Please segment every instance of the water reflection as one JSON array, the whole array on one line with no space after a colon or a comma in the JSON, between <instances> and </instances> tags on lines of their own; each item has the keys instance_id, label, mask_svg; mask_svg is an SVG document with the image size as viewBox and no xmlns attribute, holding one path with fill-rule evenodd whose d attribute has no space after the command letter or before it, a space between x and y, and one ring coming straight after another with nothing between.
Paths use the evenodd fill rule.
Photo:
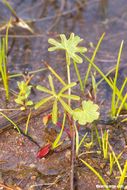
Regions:
<instances>
[{"instance_id":1,"label":"water reflection","mask_svg":"<svg viewBox=\"0 0 127 190\"><path fill-rule=\"evenodd\" d=\"M50 57L47 51L48 45L47 41L49 37L55 37L59 33L66 33L67 35L71 32L73 32L85 39L84 44L89 44L90 41L95 45L97 41L103 32L106 32L106 36L104 42L101 47L100 51L97 56L98 63L104 71L108 64L114 65L113 58L115 61L118 51L119 45L122 39L126 39L127 34L126 33L127 29L126 20L126 11L127 7L126 0L121 0L121 4L119 0L114 1L104 0L88 0L90 1L82 0L77 0L73 1L69 0L56 1L54 0L40 1L26 0L22 1L20 0L15 2L11 2L11 5L15 8L17 15L25 20L28 24L32 23L31 26L35 33L33 35L21 28L14 27L11 34L15 34L14 38L16 39L13 51L11 51L11 59L14 64L21 62L19 64L29 63L35 67L35 62L40 62L42 58L50 61ZM0 5L3 7L0 13L1 23L6 20L8 20L7 16L9 12L0 1ZM53 62L53 58L51 57L51 62ZM20 39L21 35L25 36ZM123 55L123 63L125 59ZM108 22L101 22L106 20ZM126 51L126 44L125 46L125 53ZM29 48L25 48L29 45ZM32 38L29 37L31 34ZM126 54L123 52L124 56ZM104 63L101 62L104 60Z\"/></svg>"},{"instance_id":2,"label":"water reflection","mask_svg":"<svg viewBox=\"0 0 127 190\"><path fill-rule=\"evenodd\" d=\"M105 20L107 18L108 10L108 4L109 6L108 0L100 0L99 4L100 14L102 19Z\"/></svg>"}]
</instances>

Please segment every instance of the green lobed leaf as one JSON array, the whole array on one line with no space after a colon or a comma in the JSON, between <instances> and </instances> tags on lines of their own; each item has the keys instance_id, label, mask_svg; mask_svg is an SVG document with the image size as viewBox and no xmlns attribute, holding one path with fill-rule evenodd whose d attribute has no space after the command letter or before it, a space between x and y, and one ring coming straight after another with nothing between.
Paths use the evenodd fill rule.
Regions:
<instances>
[{"instance_id":1,"label":"green lobed leaf","mask_svg":"<svg viewBox=\"0 0 127 190\"><path fill-rule=\"evenodd\" d=\"M99 117L99 113L98 111L99 107L98 105L93 103L93 102L89 100L90 101L83 101L82 104L82 109L79 108L74 110L73 114L73 118L76 122L77 120L80 125L85 125L87 123L92 123L93 121L98 119Z\"/></svg>"},{"instance_id":2,"label":"green lobed leaf","mask_svg":"<svg viewBox=\"0 0 127 190\"><path fill-rule=\"evenodd\" d=\"M51 75L48 76L50 86L53 93L55 93L55 90L53 80Z\"/></svg>"},{"instance_id":3,"label":"green lobed leaf","mask_svg":"<svg viewBox=\"0 0 127 190\"><path fill-rule=\"evenodd\" d=\"M47 41L54 47L51 47L47 50L50 51L61 50L65 50L69 57L70 58L77 63L82 63L83 61L83 59L78 55L76 54L80 54L83 53L87 51L87 48L83 47L79 47L78 44L84 40L82 39L78 36L73 33L71 33L69 38L67 39L65 35L64 34L60 34L61 42L57 42L57 41L51 38Z\"/></svg>"},{"instance_id":4,"label":"green lobed leaf","mask_svg":"<svg viewBox=\"0 0 127 190\"><path fill-rule=\"evenodd\" d=\"M62 94L61 93L61 97L68 99L77 100L77 101L80 100L80 97L75 95Z\"/></svg>"},{"instance_id":5,"label":"green lobed leaf","mask_svg":"<svg viewBox=\"0 0 127 190\"><path fill-rule=\"evenodd\" d=\"M43 99L35 104L35 109L37 109L44 104L53 98L53 96L51 96L49 97L43 98Z\"/></svg>"},{"instance_id":6,"label":"green lobed leaf","mask_svg":"<svg viewBox=\"0 0 127 190\"><path fill-rule=\"evenodd\" d=\"M40 91L45 92L49 94L53 94L53 92L45 87L41 86L42 85L37 85L36 89Z\"/></svg>"},{"instance_id":7,"label":"green lobed leaf","mask_svg":"<svg viewBox=\"0 0 127 190\"><path fill-rule=\"evenodd\" d=\"M66 103L64 103L66 102L61 99L63 98L59 98L59 100L61 104L66 111L72 115L73 111L70 106Z\"/></svg>"}]
</instances>

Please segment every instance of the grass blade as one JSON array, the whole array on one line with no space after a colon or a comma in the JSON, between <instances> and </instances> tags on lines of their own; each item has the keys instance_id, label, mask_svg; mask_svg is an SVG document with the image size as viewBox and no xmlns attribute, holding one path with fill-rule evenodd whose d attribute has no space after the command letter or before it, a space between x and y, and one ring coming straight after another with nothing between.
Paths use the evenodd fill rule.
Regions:
<instances>
[{"instance_id":1,"label":"grass blade","mask_svg":"<svg viewBox=\"0 0 127 190\"><path fill-rule=\"evenodd\" d=\"M31 116L31 108L30 111L28 115L27 122L26 120L26 125L25 134L29 133L28 132L28 128Z\"/></svg>"},{"instance_id":2,"label":"grass blade","mask_svg":"<svg viewBox=\"0 0 127 190\"><path fill-rule=\"evenodd\" d=\"M11 125L15 125L14 126L17 130L20 134L21 133L19 128L11 119L1 112L0 113L3 117L4 117L11 123L13 124Z\"/></svg>"},{"instance_id":3,"label":"grass blade","mask_svg":"<svg viewBox=\"0 0 127 190\"><path fill-rule=\"evenodd\" d=\"M116 105L115 100L116 102L115 98L116 100L116 86L117 82L118 74L120 63L121 57L123 46L123 42L122 40L118 54L118 57L116 67L115 76L113 84L113 91L112 96L111 109L112 117L114 117L116 113Z\"/></svg>"},{"instance_id":4,"label":"grass blade","mask_svg":"<svg viewBox=\"0 0 127 190\"><path fill-rule=\"evenodd\" d=\"M120 105L116 115L119 116L120 113L127 99L127 93L126 93Z\"/></svg>"},{"instance_id":5,"label":"grass blade","mask_svg":"<svg viewBox=\"0 0 127 190\"><path fill-rule=\"evenodd\" d=\"M80 159L80 161L90 169L98 178L106 190L110 190L108 187L108 186L102 176L90 165L86 162L84 160Z\"/></svg>"},{"instance_id":6,"label":"grass blade","mask_svg":"<svg viewBox=\"0 0 127 190\"><path fill-rule=\"evenodd\" d=\"M102 41L105 35L105 33L103 33L97 44L97 45L92 56L91 61L92 62L94 62L95 57L98 51ZM84 81L84 88L85 90L86 85L89 75L92 65L91 63L90 63L88 67L88 69L86 73L86 75Z\"/></svg>"},{"instance_id":7,"label":"grass blade","mask_svg":"<svg viewBox=\"0 0 127 190\"><path fill-rule=\"evenodd\" d=\"M66 116L66 114L64 113L62 125L61 131L60 132L56 138L52 145L52 149L54 149L58 147L61 143L59 142L63 133L65 124Z\"/></svg>"},{"instance_id":8,"label":"grass blade","mask_svg":"<svg viewBox=\"0 0 127 190\"><path fill-rule=\"evenodd\" d=\"M121 176L118 183L118 187L121 189L124 189L122 188L123 186L123 185L127 172L127 162L126 160L123 171L122 172Z\"/></svg>"}]
</instances>

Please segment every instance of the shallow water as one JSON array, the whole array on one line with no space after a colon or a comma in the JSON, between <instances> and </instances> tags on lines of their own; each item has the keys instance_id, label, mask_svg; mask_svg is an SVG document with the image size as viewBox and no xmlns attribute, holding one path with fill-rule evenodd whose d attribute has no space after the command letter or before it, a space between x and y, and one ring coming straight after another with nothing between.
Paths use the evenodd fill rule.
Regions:
<instances>
[{"instance_id":1,"label":"shallow water","mask_svg":"<svg viewBox=\"0 0 127 190\"><path fill-rule=\"evenodd\" d=\"M44 67L43 61L47 61L53 68L56 68L60 75L65 79L65 73L64 56L57 52L55 53L50 53L46 50L49 46L47 41L49 37L57 37L59 33L64 33L68 35L73 32L85 40L83 43L88 49L88 55L91 56L94 49L90 45L92 42L94 47L104 31L106 34L100 49L96 57L95 62L105 73L116 64L119 47L122 40L124 40L124 47L121 60L121 65L125 68L127 59L126 53L127 51L127 5L126 0L114 0L116 1L108 0L71 1L57 0L58 1L50 0L46 1L20 0L10 1L9 1L19 17L27 21L30 26L33 29L34 35L25 29L16 26L10 30L9 37L10 55L9 53L8 61L9 71L13 73L22 72L26 69L30 71ZM70 169L70 158L68 149L60 153L55 153L43 160L36 160L36 154L39 149L26 138L17 134L14 130L9 130L11 131L2 134L0 140L0 147L1 151L0 158L1 164L0 162L1 176L1 181L5 182L9 176L10 181L7 181L7 184L13 186L16 184L24 189L29 189L30 185L35 185L39 183L43 184L55 181L56 177L60 174L62 177L59 183L51 187L51 189L69 189L69 178L68 174ZM98 182L92 173L88 173L87 169L83 168L84 174L79 167L78 172L78 177L79 181L78 185L78 189L85 190L89 189L94 190L96 185ZM30 133L42 146L45 145L46 141L45 137L47 133L45 133L43 124L39 117L30 122ZM106 87L104 82L100 88L98 102L104 101L101 107L101 113L106 115L110 107L110 96L109 89ZM0 25L8 21L11 15L9 10L3 6L2 1L0 1ZM48 71L36 74L32 81L33 84L47 84L47 77ZM86 71L87 63L85 63L83 67L79 66L83 77L84 77ZM120 74L121 78L126 74L125 69L123 69ZM40 99L40 93L37 93L35 99ZM13 87L16 80L10 82L11 87ZM75 75L72 71L72 80L75 80ZM0 35L2 35L6 32L1 30ZM25 123L19 127L25 128ZM123 140L120 147L124 147ZM81 2L83 3L80 10L79 8ZM39 189L39 187L34 187L34 189ZM57 83L55 87L59 87ZM35 168L32 171L31 168ZM43 176L44 173L47 176ZM8 170L10 173L7 174Z\"/></svg>"}]
</instances>

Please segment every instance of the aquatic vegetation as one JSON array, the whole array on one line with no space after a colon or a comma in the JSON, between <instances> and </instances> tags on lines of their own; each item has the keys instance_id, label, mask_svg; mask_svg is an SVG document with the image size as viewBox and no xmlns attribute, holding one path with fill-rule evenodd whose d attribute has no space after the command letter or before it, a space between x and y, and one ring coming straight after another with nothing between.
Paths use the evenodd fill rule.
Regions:
<instances>
[{"instance_id":1,"label":"aquatic vegetation","mask_svg":"<svg viewBox=\"0 0 127 190\"><path fill-rule=\"evenodd\" d=\"M81 56L78 56L81 54L86 52L87 50L87 48L85 47L78 47L78 44L82 42L84 40L79 37L80 36L75 36L75 34L73 33L71 33L69 38L68 40L64 34L62 34L60 35L61 41L61 43L56 41L57 40L51 39L49 39L48 42L52 45L54 46L52 48L51 46L48 50L48 51L63 50L65 51L66 61L67 66L67 70L68 84L69 84L71 79L70 78L70 69L71 59L73 62L74 66L78 79L80 83L80 85L81 91L85 90L83 89L83 85L79 70L78 71L77 63L80 64L84 61L83 60ZM70 91L69 94L71 93Z\"/></svg>"},{"instance_id":2,"label":"aquatic vegetation","mask_svg":"<svg viewBox=\"0 0 127 190\"><path fill-rule=\"evenodd\" d=\"M122 187L126 179L127 167L127 161L122 166L121 161L122 155L124 151L122 151L117 155L111 146L109 138L110 138L109 131L106 129L99 131L97 127L100 115L100 106L96 104L97 98L97 94L99 86L104 79L112 90L111 111L111 118L116 118L120 116L122 109L127 107L127 94L123 95L127 81L126 77L120 89L118 89L117 84L120 62L123 46L123 40L119 48L117 63L115 69L115 76L112 80L108 75L113 71L110 71L105 75L98 66L94 62L105 34L102 35L90 59L86 54L87 48L79 45L83 40L78 36L73 33L71 33L68 39L64 34L60 34L60 40L56 40L51 38L47 41L53 47L49 47L48 51L53 52L51 51L61 50L65 52L65 61L67 82L47 63L45 63L46 67L50 72L48 76L48 84L45 86L37 84L35 89L43 93L41 98L35 103L30 98L32 87L30 81L33 75L28 79L29 80L17 82L19 92L17 94L15 101L22 112L28 111L26 122L25 135L27 135L30 121L33 112L49 103L50 105L50 113L43 117L43 123L46 127L50 119L50 123L58 129L58 133L52 141L50 139L38 152L36 157L40 159L45 157L64 144L66 136L71 142L71 190L73 189L74 169L75 161L79 161L89 168L98 178L106 190L109 190L108 182L102 171L104 168L97 169L89 163L90 157L86 161L83 155L93 154L102 160L105 165L108 169L109 175L106 173L107 177L118 177L118 187ZM6 92L6 97L9 97L9 91L7 85L9 77L12 78L19 76L23 76L23 74L15 74L7 77L6 52L7 44L7 38L1 41L1 52L0 62L1 66L0 70ZM85 77L82 80L81 74L78 68L78 64L82 64L82 68L84 60L89 62ZM87 90L88 77L91 77L91 86L93 94L88 93L92 96L84 97ZM78 82L72 82L71 71L70 64L73 64L78 80ZM0 114L11 122L20 133L20 128L4 114L1 111ZM89 123L90 133L85 131L86 132L80 136L80 129L86 128ZM59 89L56 89L54 82L54 77L60 84ZM96 80L96 73L100 74L102 78L98 83ZM76 92L75 87L76 89L79 81L80 87L79 92ZM45 69L41 69L36 71L31 72L31 74L37 73ZM114 170L118 172L119 176L114 176ZM127 119L123 119L122 122L126 122ZM13 12L13 10L9 9Z\"/></svg>"},{"instance_id":3,"label":"aquatic vegetation","mask_svg":"<svg viewBox=\"0 0 127 190\"><path fill-rule=\"evenodd\" d=\"M124 89L126 85L126 78L122 85L120 91L117 87L117 81L119 68L120 62L123 46L123 42L122 40L118 54L117 65L116 63L115 72L115 77L112 81L108 76L112 71L110 71L106 76L94 62L93 60L88 58L86 55L82 54L82 56L91 64L90 68L91 70L91 66L99 73L102 77L102 79L106 81L106 82L112 90L112 94L111 109L111 117L117 117L120 113L120 112L124 106L125 109L127 109L127 105L126 101L127 97L126 93L124 96L122 94ZM97 55L96 54L96 53L99 48L104 37L104 34L103 34L100 39L98 43L97 44L97 45L93 54ZM118 107L121 100L121 104L119 108ZM98 82L97 87L99 84Z\"/></svg>"},{"instance_id":4,"label":"aquatic vegetation","mask_svg":"<svg viewBox=\"0 0 127 190\"><path fill-rule=\"evenodd\" d=\"M32 106L33 105L33 101L32 100L28 100L28 99L30 95L32 86L27 84L26 82L22 81L21 82L17 82L18 87L19 89L19 93L16 99L15 98L15 102L21 106L20 108L21 110L25 110L28 106Z\"/></svg>"},{"instance_id":5,"label":"aquatic vegetation","mask_svg":"<svg viewBox=\"0 0 127 190\"><path fill-rule=\"evenodd\" d=\"M0 41L0 72L3 83L3 84L5 91L6 95L6 99L9 99L9 90L8 77L7 64L7 60L8 44L8 32L10 25L10 21L7 26L6 35L6 37L5 38L1 38Z\"/></svg>"},{"instance_id":6,"label":"aquatic vegetation","mask_svg":"<svg viewBox=\"0 0 127 190\"><path fill-rule=\"evenodd\" d=\"M50 90L45 87L41 86L37 86L37 89L43 92L45 92L49 94L50 94L50 96L42 99L42 100L37 103L36 102L35 109L36 109L47 102L52 100L53 99L54 99L52 113L52 120L54 124L56 124L58 119L57 114L58 116L58 101L60 102L65 111L66 111L72 115L73 111L69 105L63 100L63 98L67 99L71 100L69 99L76 100L80 100L80 97L79 97L75 95L71 95L65 94L63 93L77 84L75 83L71 83L65 86L60 90L58 94L56 93L53 82L51 75L49 75L49 82L51 89L52 90Z\"/></svg>"},{"instance_id":7,"label":"aquatic vegetation","mask_svg":"<svg viewBox=\"0 0 127 190\"><path fill-rule=\"evenodd\" d=\"M109 136L108 138L109 134L108 136L108 131L105 130L103 134L102 135L102 145L103 155L104 159L108 159L108 147L109 149L108 144L109 143L108 140Z\"/></svg>"},{"instance_id":8,"label":"aquatic vegetation","mask_svg":"<svg viewBox=\"0 0 127 190\"><path fill-rule=\"evenodd\" d=\"M79 138L79 133L77 128L75 124L75 147L76 151L75 149L76 153L76 154L77 159L79 155L79 151L84 141L87 136L87 134L86 132L80 141Z\"/></svg>"},{"instance_id":9,"label":"aquatic vegetation","mask_svg":"<svg viewBox=\"0 0 127 190\"><path fill-rule=\"evenodd\" d=\"M99 111L98 113L99 106L97 104L93 104L93 102L89 100L90 101L83 101L82 104L82 109L78 108L74 110L73 117L73 118L76 122L77 120L79 124L82 125L86 125L86 123L91 123L99 118Z\"/></svg>"},{"instance_id":10,"label":"aquatic vegetation","mask_svg":"<svg viewBox=\"0 0 127 190\"><path fill-rule=\"evenodd\" d=\"M71 88L75 86L78 83L73 82L72 84L71 79L70 65L73 60L75 70L79 81L80 83L80 88L82 92L83 90L83 84L81 78L80 73L77 66L78 62L80 65L83 61L82 57L77 54L80 54L85 53L87 49L84 47L78 47L78 45L82 40L79 36L75 36L72 32L69 39L68 40L64 34L60 34L61 42L57 42L57 41L53 39L49 39L48 42L53 46L48 49L50 51L60 50L64 50L65 52L66 71L67 75L68 83L66 84L62 78L48 65L46 63L46 65L53 75L64 85L58 93L56 91L54 86L53 79L51 75L48 76L49 84L51 90L45 87L38 85L36 89L45 93L48 93L50 96L44 98L40 101L35 104L35 109L39 108L41 106L47 102L52 101L53 99L52 108L52 122L57 125L58 117L58 102L60 102L62 106L64 111L64 115L63 122L60 133L58 135L55 140L52 144L52 149L54 149L63 143L60 140L62 136L64 129L65 120L68 120L70 132L71 141L72 145L72 160L71 164L72 170L73 172L73 167L75 158L76 156L78 157L79 148L80 148L86 136L85 134L84 136L80 142L79 143L79 138L78 131L76 126L77 120L80 125L86 125L86 123L91 123L99 118L99 113L98 111L99 107L91 101L82 101L82 107L81 109L79 105L79 108L73 109L71 102L71 100L75 101L79 101L80 97L71 93ZM42 148L42 155L38 157L43 157L48 154L50 150L49 146L47 147ZM73 184L74 174L72 171L71 176L71 189L73 188ZM75 143L76 145L76 154L74 153L75 151ZM63 100L63 99L67 99L68 103ZM65 113L69 116L65 118ZM68 90L68 94L64 93Z\"/></svg>"},{"instance_id":11,"label":"aquatic vegetation","mask_svg":"<svg viewBox=\"0 0 127 190\"><path fill-rule=\"evenodd\" d=\"M85 165L98 177L104 188L104 189L109 190L110 190L108 187L107 183L105 181L101 175L89 164L85 161L81 159L79 160Z\"/></svg>"},{"instance_id":12,"label":"aquatic vegetation","mask_svg":"<svg viewBox=\"0 0 127 190\"><path fill-rule=\"evenodd\" d=\"M50 51L63 50L65 51L67 55L66 54L67 62L65 63L70 64L71 64L70 59L71 59L77 63L79 63L79 64L83 62L83 59L77 54L80 54L85 52L88 50L84 47L78 47L78 44L82 42L84 40L79 37L80 36L75 36L75 34L73 33L71 33L69 38L68 40L64 34L60 34L61 42L57 42L57 41L51 38L47 41L54 47L51 47L47 50Z\"/></svg>"}]
</instances>

